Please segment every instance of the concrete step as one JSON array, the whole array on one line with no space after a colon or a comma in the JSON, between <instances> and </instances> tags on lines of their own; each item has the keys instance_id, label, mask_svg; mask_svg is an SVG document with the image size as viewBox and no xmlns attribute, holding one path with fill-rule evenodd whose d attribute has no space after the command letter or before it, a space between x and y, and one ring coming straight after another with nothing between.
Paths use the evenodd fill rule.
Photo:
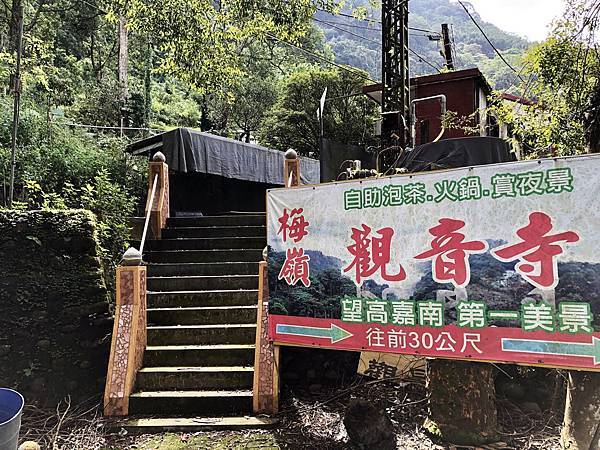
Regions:
<instances>
[{"instance_id":1,"label":"concrete step","mask_svg":"<svg viewBox=\"0 0 600 450\"><path fill-rule=\"evenodd\" d=\"M202 250L181 250L159 251L152 251L144 252L144 260L150 263L184 263L229 262L258 262L262 261L262 256L263 248L243 249L224 249Z\"/></svg>"},{"instance_id":2,"label":"concrete step","mask_svg":"<svg viewBox=\"0 0 600 450\"><path fill-rule=\"evenodd\" d=\"M136 392L131 395L129 406L130 414L161 415L167 415L209 414L213 415L226 414L249 414L252 410L252 390L225 390L221 391L207 390L199 390L197 391L148 391Z\"/></svg>"},{"instance_id":3,"label":"concrete step","mask_svg":"<svg viewBox=\"0 0 600 450\"><path fill-rule=\"evenodd\" d=\"M258 429L265 429L274 427L278 423L277 419L263 417L241 416L236 417L203 417L181 418L174 417L130 419L120 420L111 423L112 427L119 430L124 429L131 434L147 434L163 432L195 432L208 431Z\"/></svg>"},{"instance_id":4,"label":"concrete step","mask_svg":"<svg viewBox=\"0 0 600 450\"><path fill-rule=\"evenodd\" d=\"M150 264L147 266L148 276L151 277L177 276L203 276L210 275L214 276L219 275L254 275L258 274L258 262L226 262L224 263L190 263L172 264L166 263Z\"/></svg>"},{"instance_id":5,"label":"concrete step","mask_svg":"<svg viewBox=\"0 0 600 450\"><path fill-rule=\"evenodd\" d=\"M165 390L189 390L248 389L252 390L254 367L234 366L196 367L145 367L139 370L136 377L136 389L142 391Z\"/></svg>"},{"instance_id":6,"label":"concrete step","mask_svg":"<svg viewBox=\"0 0 600 450\"><path fill-rule=\"evenodd\" d=\"M167 228L182 227L198 227L221 226L264 226L266 223L266 214L240 214L238 215L206 216L202 217L191 217L169 218L167 221Z\"/></svg>"},{"instance_id":7,"label":"concrete step","mask_svg":"<svg viewBox=\"0 0 600 450\"><path fill-rule=\"evenodd\" d=\"M144 365L149 367L154 366L217 366L221 365L242 366L251 366L254 364L255 344L219 344L217 345L190 345L148 346L144 355Z\"/></svg>"},{"instance_id":8,"label":"concrete step","mask_svg":"<svg viewBox=\"0 0 600 450\"><path fill-rule=\"evenodd\" d=\"M193 291L147 292L148 308L192 307L213 306L258 305L258 289L232 290L220 290Z\"/></svg>"},{"instance_id":9,"label":"concrete step","mask_svg":"<svg viewBox=\"0 0 600 450\"><path fill-rule=\"evenodd\" d=\"M250 289L254 289L258 288L258 275L239 275L217 276L184 276L162 277L147 277L147 287L148 291L156 292L171 291L197 291L222 289L227 290Z\"/></svg>"},{"instance_id":10,"label":"concrete step","mask_svg":"<svg viewBox=\"0 0 600 450\"><path fill-rule=\"evenodd\" d=\"M191 250L237 249L265 248L266 242L266 235L259 237L230 237L192 238L163 239L157 240L149 240L146 247L148 251Z\"/></svg>"},{"instance_id":11,"label":"concrete step","mask_svg":"<svg viewBox=\"0 0 600 450\"><path fill-rule=\"evenodd\" d=\"M216 226L194 227L176 227L164 229L162 232L162 238L166 239L183 238L214 238L243 237L266 237L266 228L264 225L256 226L247 226Z\"/></svg>"},{"instance_id":12,"label":"concrete step","mask_svg":"<svg viewBox=\"0 0 600 450\"><path fill-rule=\"evenodd\" d=\"M257 310L257 306L252 305L246 306L229 306L207 307L160 308L151 308L147 310L149 324L157 325L161 326L166 325L201 325L212 324L235 323L256 323Z\"/></svg>"},{"instance_id":13,"label":"concrete step","mask_svg":"<svg viewBox=\"0 0 600 450\"><path fill-rule=\"evenodd\" d=\"M147 346L165 345L232 344L251 344L255 343L256 324L222 324L218 325L197 325L175 326L151 326L147 327L147 335L148 339Z\"/></svg>"}]
</instances>

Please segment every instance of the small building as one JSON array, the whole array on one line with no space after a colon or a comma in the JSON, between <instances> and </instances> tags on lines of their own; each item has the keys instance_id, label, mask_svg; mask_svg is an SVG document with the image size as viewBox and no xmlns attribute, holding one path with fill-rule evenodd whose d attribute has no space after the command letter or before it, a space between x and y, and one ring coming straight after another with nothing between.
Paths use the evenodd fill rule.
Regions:
<instances>
[{"instance_id":1,"label":"small building","mask_svg":"<svg viewBox=\"0 0 600 450\"><path fill-rule=\"evenodd\" d=\"M411 78L411 100L414 110L414 146L433 142L436 138L443 139L459 138L473 136L488 136L491 124L487 112L488 102L487 98L492 93L492 89L478 68L468 69ZM382 87L380 83L363 87L363 93L381 104ZM442 130L442 108L441 95L445 96L446 115L447 127Z\"/></svg>"}]
</instances>

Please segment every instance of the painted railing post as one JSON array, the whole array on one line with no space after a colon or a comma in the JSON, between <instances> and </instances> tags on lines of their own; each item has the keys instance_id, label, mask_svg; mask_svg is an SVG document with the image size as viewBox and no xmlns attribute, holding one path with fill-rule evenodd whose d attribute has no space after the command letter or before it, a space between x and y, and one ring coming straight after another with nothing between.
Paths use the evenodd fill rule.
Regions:
<instances>
[{"instance_id":1,"label":"painted railing post","mask_svg":"<svg viewBox=\"0 0 600 450\"><path fill-rule=\"evenodd\" d=\"M125 252L122 265L116 268L116 307L108 368L104 396L104 416L126 416L129 411L129 398L134 387L136 375L142 364L143 355L147 344L146 313L147 306L146 285L146 267L142 265L142 253L132 247ZM146 220L140 250L142 250L145 242L147 228L149 225L155 239L159 239L169 214L169 190L168 169L164 155L157 151L149 165L149 185L146 206Z\"/></svg>"},{"instance_id":2,"label":"painted railing post","mask_svg":"<svg viewBox=\"0 0 600 450\"><path fill-rule=\"evenodd\" d=\"M146 345L146 267L141 264L141 254L131 247L124 255L124 265L116 268L116 307L108 369L104 397L104 416L123 416L128 414L129 404L129 397L133 389L137 372L141 367L143 355Z\"/></svg>"},{"instance_id":3,"label":"painted railing post","mask_svg":"<svg viewBox=\"0 0 600 450\"><path fill-rule=\"evenodd\" d=\"M253 395L253 411L257 414L277 414L279 407L279 347L274 345L269 339L268 320L268 299L269 295L267 269L267 262L263 261L259 263L259 279L257 321L256 343L255 352Z\"/></svg>"},{"instance_id":4,"label":"painted railing post","mask_svg":"<svg viewBox=\"0 0 600 450\"><path fill-rule=\"evenodd\" d=\"M285 154L284 167L284 183L285 187L292 187L300 185L300 161L296 153L293 149L289 149Z\"/></svg>"},{"instance_id":5,"label":"painted railing post","mask_svg":"<svg viewBox=\"0 0 600 450\"><path fill-rule=\"evenodd\" d=\"M169 189L168 166L165 162L165 155L161 152L157 152L153 157L152 161L149 165L149 180L147 201L146 208L146 212L151 206L151 229L153 237L156 239L161 239L161 230L166 226L166 222L170 215L169 200ZM152 189L154 180L156 175L158 175L158 180L155 197L152 205L149 204L151 198L150 193Z\"/></svg>"},{"instance_id":6,"label":"painted railing post","mask_svg":"<svg viewBox=\"0 0 600 450\"><path fill-rule=\"evenodd\" d=\"M279 409L279 362L280 348L271 341L269 337L268 314L269 295L268 276L266 247L263 256L264 261L259 263L259 275L256 336L253 389L253 411L257 414L276 414ZM300 162L295 151L291 149L285 153L283 172L285 187L299 186L301 178L300 167Z\"/></svg>"}]
</instances>

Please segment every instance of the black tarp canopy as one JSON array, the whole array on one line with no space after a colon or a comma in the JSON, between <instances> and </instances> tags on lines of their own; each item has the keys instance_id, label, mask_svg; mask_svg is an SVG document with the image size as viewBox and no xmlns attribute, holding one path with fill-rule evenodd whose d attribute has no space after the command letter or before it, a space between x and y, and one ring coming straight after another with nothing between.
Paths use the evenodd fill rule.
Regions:
<instances>
[{"instance_id":1,"label":"black tarp canopy","mask_svg":"<svg viewBox=\"0 0 600 450\"><path fill-rule=\"evenodd\" d=\"M197 172L220 176L233 179L243 180L274 185L285 185L283 172L284 156L283 152L206 133L187 128L178 128L143 140L127 146L128 151L135 155L147 154L151 156L158 151L164 152L169 169L183 173ZM320 169L318 160L301 157L301 180L303 184L316 184L320 182Z\"/></svg>"}]
</instances>

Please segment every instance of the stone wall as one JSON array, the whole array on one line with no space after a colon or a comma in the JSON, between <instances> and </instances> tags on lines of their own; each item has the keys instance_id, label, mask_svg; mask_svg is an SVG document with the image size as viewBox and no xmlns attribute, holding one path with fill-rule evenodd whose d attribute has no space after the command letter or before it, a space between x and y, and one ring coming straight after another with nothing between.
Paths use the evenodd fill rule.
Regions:
<instances>
[{"instance_id":1,"label":"stone wall","mask_svg":"<svg viewBox=\"0 0 600 450\"><path fill-rule=\"evenodd\" d=\"M42 406L51 406L70 394L72 403L83 401L95 396L100 400L106 372L112 321L110 317L107 294L96 239L95 218L91 212L79 210L63 211L0 211L0 386L15 388L24 394L28 403L35 402Z\"/></svg>"}]
</instances>

